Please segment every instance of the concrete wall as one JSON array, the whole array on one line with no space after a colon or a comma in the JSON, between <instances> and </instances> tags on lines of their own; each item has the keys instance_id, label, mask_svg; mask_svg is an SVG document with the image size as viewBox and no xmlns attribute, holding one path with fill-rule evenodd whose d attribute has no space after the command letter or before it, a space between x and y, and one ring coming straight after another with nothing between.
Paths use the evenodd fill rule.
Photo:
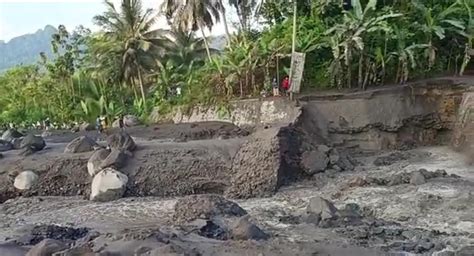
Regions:
<instances>
[{"instance_id":1,"label":"concrete wall","mask_svg":"<svg viewBox=\"0 0 474 256\"><path fill-rule=\"evenodd\" d=\"M189 113L185 113L178 111L169 118L175 123L183 123L209 121L217 121L230 122L242 127L252 127L270 124L274 124L289 123L293 122L300 113L300 108L295 106L295 103L283 98L274 98L270 99L253 99L234 101L230 103L230 107L228 109L215 107L196 107ZM151 116L153 121L158 121L161 117L155 114Z\"/></svg>"}]
</instances>

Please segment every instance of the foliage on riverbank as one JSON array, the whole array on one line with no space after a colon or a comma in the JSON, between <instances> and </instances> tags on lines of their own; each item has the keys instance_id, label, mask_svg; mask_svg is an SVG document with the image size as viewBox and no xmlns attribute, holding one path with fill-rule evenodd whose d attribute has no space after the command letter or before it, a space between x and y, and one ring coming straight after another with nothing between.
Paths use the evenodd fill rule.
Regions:
<instances>
[{"instance_id":1,"label":"foliage on riverbank","mask_svg":"<svg viewBox=\"0 0 474 256\"><path fill-rule=\"evenodd\" d=\"M154 108L165 114L175 106L192 106L196 104L221 104L233 98L259 95L262 90L270 90L273 77L283 77L288 70L292 39L292 3L286 0L243 1L165 1L158 12L144 9L139 0L123 0L121 6L114 6L106 1L107 11L95 17L94 22L102 29L94 34L82 26L71 33L62 25L52 39L52 48L56 58L48 59L42 54L38 65L20 66L9 70L0 76L0 123L32 123L48 117L58 122L91 121L101 114L113 119L122 113L135 114L145 119ZM469 62L474 28L473 3L468 0L441 0L434 1L404 0L400 1L352 0L352 8L345 10L338 0L315 1L298 1L296 51L306 52L303 89L313 87L362 88L390 83L404 83L408 80L443 74L462 74ZM227 44L223 50L211 49L205 31L220 21L227 23L226 14L232 7L238 14L238 33L226 34ZM171 30L155 29L153 25L159 15L165 15L171 25Z\"/></svg>"}]
</instances>

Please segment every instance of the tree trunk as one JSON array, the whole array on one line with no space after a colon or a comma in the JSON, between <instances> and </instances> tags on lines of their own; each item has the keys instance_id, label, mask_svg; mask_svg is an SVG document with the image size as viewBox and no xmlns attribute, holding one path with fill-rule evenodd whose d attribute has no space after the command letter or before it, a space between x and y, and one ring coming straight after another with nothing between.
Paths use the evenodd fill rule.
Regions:
<instances>
[{"instance_id":1,"label":"tree trunk","mask_svg":"<svg viewBox=\"0 0 474 256\"><path fill-rule=\"evenodd\" d=\"M202 35L205 46L209 61L212 62L212 61L209 45L205 34L204 29L202 25L199 25L200 30Z\"/></svg>"},{"instance_id":2,"label":"tree trunk","mask_svg":"<svg viewBox=\"0 0 474 256\"><path fill-rule=\"evenodd\" d=\"M222 6L221 12L223 20L226 36L227 44L228 47L230 44L231 38L227 21L226 15L226 11L223 5L222 1L220 1L220 2Z\"/></svg>"},{"instance_id":3,"label":"tree trunk","mask_svg":"<svg viewBox=\"0 0 474 256\"><path fill-rule=\"evenodd\" d=\"M143 101L143 104L145 112L147 111L146 97L145 94L142 78L140 69L138 67L138 75L140 86L141 93Z\"/></svg>"},{"instance_id":4,"label":"tree trunk","mask_svg":"<svg viewBox=\"0 0 474 256\"><path fill-rule=\"evenodd\" d=\"M361 55L359 57L359 64L358 62L359 67L357 68L359 68L358 73L358 85L360 89L362 89L363 77L363 54L361 51Z\"/></svg>"}]
</instances>

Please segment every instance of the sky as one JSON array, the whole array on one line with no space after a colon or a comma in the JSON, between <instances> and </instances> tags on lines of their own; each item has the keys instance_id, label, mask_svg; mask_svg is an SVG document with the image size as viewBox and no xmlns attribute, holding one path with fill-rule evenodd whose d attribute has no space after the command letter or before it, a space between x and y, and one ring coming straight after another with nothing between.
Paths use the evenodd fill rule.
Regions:
<instances>
[{"instance_id":1,"label":"sky","mask_svg":"<svg viewBox=\"0 0 474 256\"><path fill-rule=\"evenodd\" d=\"M102 0L0 0L0 40L7 41L14 37L35 32L39 29L43 29L47 25L52 25L56 27L61 24L65 25L70 32L78 25L82 25L96 31L98 28L93 25L92 20L94 16L103 12L105 8ZM152 8L157 9L163 0L142 0L145 8ZM224 33L224 28L222 24L219 24L212 29L212 35L219 35ZM157 27L166 27L166 21L162 18L157 22ZM112 0L118 7L121 0Z\"/></svg>"}]
</instances>

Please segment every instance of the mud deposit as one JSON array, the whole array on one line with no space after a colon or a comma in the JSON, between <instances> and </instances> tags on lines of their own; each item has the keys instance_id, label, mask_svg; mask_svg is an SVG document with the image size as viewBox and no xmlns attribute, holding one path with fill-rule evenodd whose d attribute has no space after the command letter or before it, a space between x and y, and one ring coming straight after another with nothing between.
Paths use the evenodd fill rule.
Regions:
<instances>
[{"instance_id":1,"label":"mud deposit","mask_svg":"<svg viewBox=\"0 0 474 256\"><path fill-rule=\"evenodd\" d=\"M0 239L0 255L24 255L28 252L55 249L50 255L344 255L474 255L474 166L470 165L471 134L466 132L474 119L467 116L472 85L464 83L442 87L439 83L418 85L410 92L419 99L412 102L405 100L406 88L392 88L363 93L302 98L297 110L302 113L290 123L269 124L249 133L231 124L215 122L190 124L143 126L127 129L138 147L132 152L126 151L116 168L128 178L122 199L106 202L89 201L92 179L88 171L88 160L94 152L63 153L67 143L73 139L87 134L97 140L98 146L106 146L105 137L99 138L92 132L75 133L57 132L46 138L46 148L26 157L20 156L18 150L2 152L0 163ZM24 171L34 171L38 178L29 189L19 190L13 186L16 177ZM375 114L354 111L365 104L367 110L378 108Z\"/></svg>"}]
</instances>

